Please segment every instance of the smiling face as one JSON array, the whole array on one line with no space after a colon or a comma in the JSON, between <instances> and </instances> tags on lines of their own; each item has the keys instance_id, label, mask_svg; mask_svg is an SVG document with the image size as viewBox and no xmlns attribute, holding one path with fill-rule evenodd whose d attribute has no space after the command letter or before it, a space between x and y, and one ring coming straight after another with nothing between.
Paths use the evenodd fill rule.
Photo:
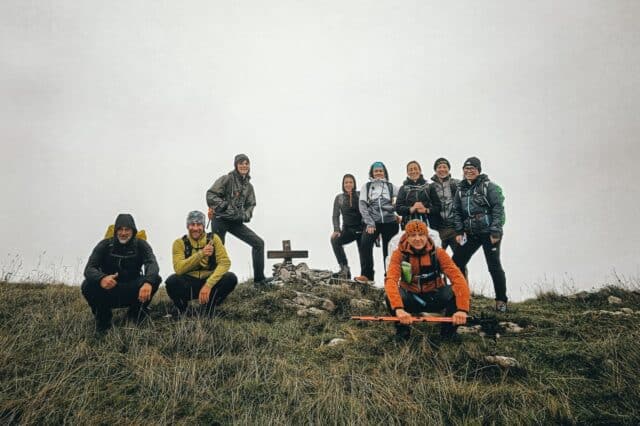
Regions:
<instances>
[{"instance_id":1,"label":"smiling face","mask_svg":"<svg viewBox=\"0 0 640 426\"><path fill-rule=\"evenodd\" d=\"M187 227L189 234L192 239L197 241L201 238L204 233L204 227L202 223L196 222L190 222Z\"/></svg>"},{"instance_id":2,"label":"smiling face","mask_svg":"<svg viewBox=\"0 0 640 426\"><path fill-rule=\"evenodd\" d=\"M343 188L345 192L350 193L353 191L355 185L354 180L350 177L348 176L344 178L343 183Z\"/></svg>"},{"instance_id":3,"label":"smiling face","mask_svg":"<svg viewBox=\"0 0 640 426\"><path fill-rule=\"evenodd\" d=\"M447 178L449 175L449 168L446 163L440 163L437 167L435 171L438 178L443 179Z\"/></svg>"},{"instance_id":4,"label":"smiling face","mask_svg":"<svg viewBox=\"0 0 640 426\"><path fill-rule=\"evenodd\" d=\"M377 167L372 170L372 174L374 179L384 179L385 177L384 169L381 167Z\"/></svg>"},{"instance_id":5,"label":"smiling face","mask_svg":"<svg viewBox=\"0 0 640 426\"><path fill-rule=\"evenodd\" d=\"M131 239L133 235L133 231L132 228L128 227L121 227L117 229L116 234L118 240L120 244L126 244Z\"/></svg>"},{"instance_id":6,"label":"smiling face","mask_svg":"<svg viewBox=\"0 0 640 426\"><path fill-rule=\"evenodd\" d=\"M420 177L421 173L421 169L418 163L414 162L412 162L407 165L407 175L410 180L415 181Z\"/></svg>"},{"instance_id":7,"label":"smiling face","mask_svg":"<svg viewBox=\"0 0 640 426\"><path fill-rule=\"evenodd\" d=\"M250 169L250 164L248 160L245 160L238 163L237 163L236 167L238 172L241 176L245 176L249 173Z\"/></svg>"},{"instance_id":8,"label":"smiling face","mask_svg":"<svg viewBox=\"0 0 640 426\"><path fill-rule=\"evenodd\" d=\"M421 232L412 232L407 234L407 241L413 249L419 250L423 249L426 245L427 241L427 235Z\"/></svg>"},{"instance_id":9,"label":"smiling face","mask_svg":"<svg viewBox=\"0 0 640 426\"><path fill-rule=\"evenodd\" d=\"M473 166L464 166L463 171L464 177L467 181L472 182L479 176L479 172L477 168Z\"/></svg>"}]
</instances>

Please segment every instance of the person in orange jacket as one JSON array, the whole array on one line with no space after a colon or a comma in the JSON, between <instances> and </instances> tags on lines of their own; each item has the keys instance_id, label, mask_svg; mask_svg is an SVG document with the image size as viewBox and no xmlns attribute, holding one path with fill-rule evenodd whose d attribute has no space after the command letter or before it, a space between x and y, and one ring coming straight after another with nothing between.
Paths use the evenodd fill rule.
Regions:
<instances>
[{"instance_id":1,"label":"person in orange jacket","mask_svg":"<svg viewBox=\"0 0 640 426\"><path fill-rule=\"evenodd\" d=\"M470 291L464 276L444 249L435 246L428 234L427 224L418 220L411 220L405 227L405 232L391 257L385 281L386 303L392 314L398 317L399 321L396 325L396 337L406 339L410 334L411 314L426 312L444 311L446 316L452 316L454 323L442 323L441 336L449 337L456 333L456 326L465 324L470 305ZM444 274L452 284L448 286L442 276Z\"/></svg>"}]
</instances>

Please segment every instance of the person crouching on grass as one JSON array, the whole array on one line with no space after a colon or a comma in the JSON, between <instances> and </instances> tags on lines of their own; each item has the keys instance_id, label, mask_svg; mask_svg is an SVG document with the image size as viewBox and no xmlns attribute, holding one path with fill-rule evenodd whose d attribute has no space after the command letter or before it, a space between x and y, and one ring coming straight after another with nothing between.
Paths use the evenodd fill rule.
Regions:
<instances>
[{"instance_id":1,"label":"person crouching on grass","mask_svg":"<svg viewBox=\"0 0 640 426\"><path fill-rule=\"evenodd\" d=\"M197 299L201 305L206 306L207 315L213 315L215 307L222 303L235 288L238 280L235 274L229 271L231 263L226 250L218 234L205 234L205 215L199 211L192 211L187 214L186 225L188 233L174 241L172 249L172 257L175 274L170 275L166 280L166 290L175 307L175 314L180 315L185 313L190 300Z\"/></svg>"},{"instance_id":2,"label":"person crouching on grass","mask_svg":"<svg viewBox=\"0 0 640 426\"><path fill-rule=\"evenodd\" d=\"M159 267L151 246L143 239L137 237L138 233L133 217L129 214L119 214L115 221L113 237L102 239L94 249L87 263L84 273L85 279L81 286L81 291L91 308L96 320L96 331L105 333L112 325L112 308L128 307L127 318L135 322L140 322L148 316L148 307L162 280L159 274Z\"/></svg>"},{"instance_id":3,"label":"person crouching on grass","mask_svg":"<svg viewBox=\"0 0 640 426\"><path fill-rule=\"evenodd\" d=\"M398 248L392 254L385 281L386 303L392 314L398 317L399 321L396 325L396 337L406 339L410 336L411 313L444 311L446 316L452 316L454 323L442 323L440 334L444 337L450 337L456 333L456 326L465 324L470 305L470 291L464 276L444 249L436 247L428 235L428 226L420 220L410 220L405 227L405 233L400 239ZM442 277L443 272L452 284L448 286Z\"/></svg>"}]
</instances>

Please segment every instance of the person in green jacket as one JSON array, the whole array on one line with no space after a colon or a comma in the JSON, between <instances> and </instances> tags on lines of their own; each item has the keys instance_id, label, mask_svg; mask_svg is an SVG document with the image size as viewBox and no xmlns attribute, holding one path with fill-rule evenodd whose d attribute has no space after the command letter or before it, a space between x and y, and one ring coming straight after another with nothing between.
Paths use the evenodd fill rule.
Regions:
<instances>
[{"instance_id":1,"label":"person in green jacket","mask_svg":"<svg viewBox=\"0 0 640 426\"><path fill-rule=\"evenodd\" d=\"M177 239L173 242L172 255L173 265L175 273L168 277L165 282L168 295L172 300L179 314L185 313L190 300L197 299L201 305L206 306L206 310L209 314L213 313L215 307L223 302L228 295L233 291L237 284L237 278L235 274L229 271L231 263L224 246L219 236L215 234L206 234L204 229L205 225L205 215L199 211L191 211L188 215L186 221L188 233Z\"/></svg>"}]
</instances>

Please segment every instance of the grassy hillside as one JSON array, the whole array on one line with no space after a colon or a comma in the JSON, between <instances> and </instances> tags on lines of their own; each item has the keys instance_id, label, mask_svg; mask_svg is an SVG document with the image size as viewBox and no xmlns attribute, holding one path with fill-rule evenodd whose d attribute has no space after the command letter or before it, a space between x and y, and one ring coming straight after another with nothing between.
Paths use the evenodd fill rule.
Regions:
<instances>
[{"instance_id":1,"label":"grassy hillside","mask_svg":"<svg viewBox=\"0 0 640 426\"><path fill-rule=\"evenodd\" d=\"M636 424L640 423L640 313L602 313L628 308L640 311L640 294L613 288L571 299L551 294L510 306L511 312L501 318L526 326L524 333L504 336L495 340L467 334L452 342L440 341L437 327L425 324L415 326L410 341L398 345L393 339L393 327L388 324L357 323L348 319L351 314L384 313L380 292L321 287L314 290L295 285L256 293L249 284L241 284L213 319L196 316L175 320L163 317L171 307L163 288L154 300L151 322L139 327L123 323L125 310L115 311L115 328L102 338L93 333L94 322L78 288L54 285L0 284L0 423L40 424L65 422L87 424L125 423L232 424L547 424ZM333 313L301 318L285 300L295 297L295 290L311 292L332 300L336 307ZM486 360L487 355L502 355L516 358L520 366L505 369ZM352 309L350 299L372 299L374 307ZM492 305L491 299L473 298L472 307L475 312ZM622 298L622 305L611 306L607 299L611 294ZM336 346L327 345L334 337L347 340Z\"/></svg>"}]
</instances>

